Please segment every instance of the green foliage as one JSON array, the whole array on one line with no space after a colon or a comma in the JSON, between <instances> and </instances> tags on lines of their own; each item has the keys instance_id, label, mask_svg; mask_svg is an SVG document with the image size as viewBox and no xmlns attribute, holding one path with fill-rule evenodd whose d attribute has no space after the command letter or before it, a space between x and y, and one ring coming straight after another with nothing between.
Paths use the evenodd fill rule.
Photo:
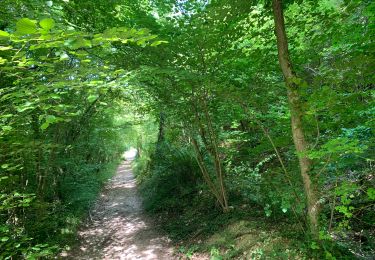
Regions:
<instances>
[{"instance_id":1,"label":"green foliage","mask_svg":"<svg viewBox=\"0 0 375 260\"><path fill-rule=\"evenodd\" d=\"M305 153L296 154L290 124L291 112L279 64L270 1L225 0L205 1L86 1L2 0L0 8L0 258L36 258L51 257L61 247L71 243L80 220L90 208L105 180L109 178L125 147L136 147L139 155L134 165L146 209L174 220L163 225L173 238L188 238L198 230L203 235L213 235L241 218L259 218L259 222L296 223L284 226L285 232L305 234L307 209L306 190L300 175L299 158L308 156L311 161L309 176L319 204L320 229L318 241L306 240L304 247L312 257L330 259L351 257L350 251L362 257L373 254L374 205L375 103L374 82L374 15L375 5L373 1L284 1L285 22L291 59L295 75L291 78L302 119L301 125L308 145ZM299 254L283 252L284 243L272 248L249 246L246 253L234 246L234 234L228 231L222 243L212 244L204 249L214 259L241 256L255 258L288 258ZM180 252L190 258L196 248L186 247ZM256 216L243 214L240 209L256 210ZM229 206L223 207L221 199L228 194ZM219 214L220 206L229 212Z\"/></svg>"},{"instance_id":2,"label":"green foliage","mask_svg":"<svg viewBox=\"0 0 375 260\"><path fill-rule=\"evenodd\" d=\"M126 103L117 80L125 82L124 70L118 70L114 67L104 66L105 62L91 53L107 53L115 44L150 45L157 38L147 30L139 30L123 27L109 28L102 33L95 34L77 30L60 23L61 13L58 17L37 19L23 18L18 20L14 27L10 25L0 32L1 55L0 66L1 83L0 92L0 151L1 170L0 197L1 259L20 258L34 259L53 256L62 248L74 241L78 226L94 202L104 182L113 174L127 144L123 135L126 131L127 121L122 115L121 109Z\"/></svg>"},{"instance_id":3,"label":"green foliage","mask_svg":"<svg viewBox=\"0 0 375 260\"><path fill-rule=\"evenodd\" d=\"M232 205L255 203L263 209L263 215L274 220L288 218L296 222L302 234L305 229L306 202L303 194L304 188L298 170L298 156L294 151L289 123L290 117L286 95L283 90L283 81L278 70L277 49L275 43L273 19L267 5L260 1L256 4L243 1L221 1L213 2L193 11L188 17L178 15L166 21L163 25L168 45L163 47L165 61L156 65L152 62L138 74L137 84L153 97L152 104L158 114L161 110L167 119L164 125L167 141L178 147L192 146L191 138L196 138L211 175L213 171L213 162L210 156L210 137L216 138L225 173L227 191ZM286 26L292 60L297 76L293 80L301 97L301 107L304 114L303 125L309 146L308 155L312 161L311 178L321 206L321 229L334 237L337 232L343 232L344 223L347 234L359 232L363 226L371 230L372 221L367 225L354 219L371 219L373 206L366 191L374 185L372 179L374 146L373 95L372 87L374 83L371 68L374 64L371 36L373 4L369 1L355 2L309 1L297 4L292 1L285 5ZM335 255L342 256L342 251L330 248L331 241L321 238L328 247L320 246L313 254L333 259ZM173 167L170 162L160 161L165 167L160 167L162 173ZM144 163L150 166L158 159L151 156ZM143 182L154 180L155 176L144 174ZM179 203L169 203L169 207L180 209ZM156 185L150 185L143 193L151 192ZM181 3L182 9L190 10L189 4ZM336 243L345 244L349 242L337 238ZM172 185L165 178L166 188ZM145 172L153 172L147 166ZM166 207L165 211L174 211Z\"/></svg>"},{"instance_id":4,"label":"green foliage","mask_svg":"<svg viewBox=\"0 0 375 260\"><path fill-rule=\"evenodd\" d=\"M199 169L191 149L186 149L174 147L167 143L159 144L158 149L150 154L145 154L136 160L136 164L135 171L137 178L140 182L140 190L143 195L145 209L154 212L166 211L170 210L177 211L183 210L187 204L191 206L191 200L198 191L197 182L199 179ZM144 156L152 156L145 162ZM146 168L140 168L141 165Z\"/></svg>"}]
</instances>

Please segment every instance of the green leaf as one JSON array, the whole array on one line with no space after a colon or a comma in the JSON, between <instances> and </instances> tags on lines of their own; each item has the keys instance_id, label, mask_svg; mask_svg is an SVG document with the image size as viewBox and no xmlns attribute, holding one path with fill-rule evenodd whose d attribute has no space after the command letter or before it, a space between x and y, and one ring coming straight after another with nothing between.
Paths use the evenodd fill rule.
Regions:
<instances>
[{"instance_id":1,"label":"green leaf","mask_svg":"<svg viewBox=\"0 0 375 260\"><path fill-rule=\"evenodd\" d=\"M48 115L46 118L46 122L51 123L57 122L56 121L56 117L52 115Z\"/></svg>"},{"instance_id":2,"label":"green leaf","mask_svg":"<svg viewBox=\"0 0 375 260\"><path fill-rule=\"evenodd\" d=\"M48 128L50 124L54 123L59 120L57 119L59 118L57 118L53 115L47 115L46 118L45 122L39 127L43 130L44 130Z\"/></svg>"},{"instance_id":3,"label":"green leaf","mask_svg":"<svg viewBox=\"0 0 375 260\"><path fill-rule=\"evenodd\" d=\"M163 43L168 43L168 41L164 41L160 40L158 41L156 41L151 44L151 46L157 46Z\"/></svg>"},{"instance_id":4,"label":"green leaf","mask_svg":"<svg viewBox=\"0 0 375 260\"><path fill-rule=\"evenodd\" d=\"M1 237L1 241L4 242L8 241L9 239L9 237Z\"/></svg>"},{"instance_id":5,"label":"green leaf","mask_svg":"<svg viewBox=\"0 0 375 260\"><path fill-rule=\"evenodd\" d=\"M48 128L49 127L49 123L47 122L43 123L40 127L40 129L44 130Z\"/></svg>"},{"instance_id":6,"label":"green leaf","mask_svg":"<svg viewBox=\"0 0 375 260\"><path fill-rule=\"evenodd\" d=\"M373 188L369 188L367 191L368 198L371 200L375 200L375 189Z\"/></svg>"},{"instance_id":7,"label":"green leaf","mask_svg":"<svg viewBox=\"0 0 375 260\"><path fill-rule=\"evenodd\" d=\"M48 18L44 19L40 21L40 25L43 29L48 30L52 29L52 27L53 29L55 25L55 21L51 18Z\"/></svg>"},{"instance_id":8,"label":"green leaf","mask_svg":"<svg viewBox=\"0 0 375 260\"><path fill-rule=\"evenodd\" d=\"M19 112L23 112L27 110L34 109L34 107L32 103L28 101L29 102L27 102L20 107L17 107L17 111Z\"/></svg>"},{"instance_id":9,"label":"green leaf","mask_svg":"<svg viewBox=\"0 0 375 260\"><path fill-rule=\"evenodd\" d=\"M4 164L0 166L2 167L0 168L5 169L9 167L9 164Z\"/></svg>"},{"instance_id":10,"label":"green leaf","mask_svg":"<svg viewBox=\"0 0 375 260\"><path fill-rule=\"evenodd\" d=\"M9 50L13 48L12 46L0 46L0 51L4 51Z\"/></svg>"},{"instance_id":11,"label":"green leaf","mask_svg":"<svg viewBox=\"0 0 375 260\"><path fill-rule=\"evenodd\" d=\"M347 217L350 218L352 217L352 213L350 212L351 208L349 206L349 208L345 206L336 206L335 209L339 212L343 214Z\"/></svg>"},{"instance_id":12,"label":"green leaf","mask_svg":"<svg viewBox=\"0 0 375 260\"><path fill-rule=\"evenodd\" d=\"M64 121L64 119L60 117L57 117L53 115L47 115L45 121L41 126L40 128L43 130L47 129L48 128L50 124L56 123L62 121Z\"/></svg>"},{"instance_id":13,"label":"green leaf","mask_svg":"<svg viewBox=\"0 0 375 260\"><path fill-rule=\"evenodd\" d=\"M272 213L272 210L270 209L270 205L268 204L267 203L264 209L264 211L267 217L270 217Z\"/></svg>"},{"instance_id":14,"label":"green leaf","mask_svg":"<svg viewBox=\"0 0 375 260\"><path fill-rule=\"evenodd\" d=\"M91 48L92 46L92 44L90 40L87 40L82 37L80 37L74 40L70 43L69 44L71 49L75 50L76 49L87 47Z\"/></svg>"},{"instance_id":15,"label":"green leaf","mask_svg":"<svg viewBox=\"0 0 375 260\"><path fill-rule=\"evenodd\" d=\"M9 38L10 34L8 32L0 30L0 39L3 38Z\"/></svg>"},{"instance_id":16,"label":"green leaf","mask_svg":"<svg viewBox=\"0 0 375 260\"><path fill-rule=\"evenodd\" d=\"M16 25L17 31L18 34L23 35L31 34L36 33L37 29L36 21L28 19L29 18L23 18L19 20Z\"/></svg>"},{"instance_id":17,"label":"green leaf","mask_svg":"<svg viewBox=\"0 0 375 260\"><path fill-rule=\"evenodd\" d=\"M51 97L50 98L58 100L62 99L61 98L58 94L53 94L49 96Z\"/></svg>"},{"instance_id":18,"label":"green leaf","mask_svg":"<svg viewBox=\"0 0 375 260\"><path fill-rule=\"evenodd\" d=\"M96 101L95 100L99 97L97 95L91 95L86 99L90 102Z\"/></svg>"},{"instance_id":19,"label":"green leaf","mask_svg":"<svg viewBox=\"0 0 375 260\"><path fill-rule=\"evenodd\" d=\"M62 53L60 56L60 60L68 60L69 59L69 55L65 53Z\"/></svg>"},{"instance_id":20,"label":"green leaf","mask_svg":"<svg viewBox=\"0 0 375 260\"><path fill-rule=\"evenodd\" d=\"M2 176L1 178L0 176L0 181L3 180L8 179L10 177L8 176Z\"/></svg>"},{"instance_id":21,"label":"green leaf","mask_svg":"<svg viewBox=\"0 0 375 260\"><path fill-rule=\"evenodd\" d=\"M7 131L11 131L13 128L10 126L5 125L7 126L2 126L2 130L6 132Z\"/></svg>"},{"instance_id":22,"label":"green leaf","mask_svg":"<svg viewBox=\"0 0 375 260\"><path fill-rule=\"evenodd\" d=\"M320 248L318 244L316 242L312 242L310 245L310 248L314 250L319 249Z\"/></svg>"},{"instance_id":23,"label":"green leaf","mask_svg":"<svg viewBox=\"0 0 375 260\"><path fill-rule=\"evenodd\" d=\"M2 58L1 56L0 59L0 65L6 63L7 61L7 59Z\"/></svg>"}]
</instances>

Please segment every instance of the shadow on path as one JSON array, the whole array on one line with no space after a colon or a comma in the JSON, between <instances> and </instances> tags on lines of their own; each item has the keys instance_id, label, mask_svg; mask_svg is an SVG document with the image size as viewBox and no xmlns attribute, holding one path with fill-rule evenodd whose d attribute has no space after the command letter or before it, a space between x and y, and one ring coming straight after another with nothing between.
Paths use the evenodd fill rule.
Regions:
<instances>
[{"instance_id":1,"label":"shadow on path","mask_svg":"<svg viewBox=\"0 0 375 260\"><path fill-rule=\"evenodd\" d=\"M79 248L67 256L70 259L147 259L145 260L160 259L165 260L177 258L173 256L173 250L169 243L169 240L158 232L153 225L152 220L147 217L142 211L142 207L140 198L137 192L136 181L131 169L131 161L125 161L118 168L117 173L107 185L104 192L97 203L91 215L91 222L81 229L79 236L81 240Z\"/></svg>"}]
</instances>

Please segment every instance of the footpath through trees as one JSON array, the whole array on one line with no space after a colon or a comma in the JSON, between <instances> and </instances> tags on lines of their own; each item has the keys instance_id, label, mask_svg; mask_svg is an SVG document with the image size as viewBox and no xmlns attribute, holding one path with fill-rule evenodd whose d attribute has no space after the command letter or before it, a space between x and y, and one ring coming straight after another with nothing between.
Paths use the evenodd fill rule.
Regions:
<instances>
[{"instance_id":1,"label":"footpath through trees","mask_svg":"<svg viewBox=\"0 0 375 260\"><path fill-rule=\"evenodd\" d=\"M71 258L76 259L143 259L147 260L174 259L172 255L173 250L168 239L155 227L152 219L145 215L142 209L141 200L137 191L136 180L132 172L131 165L131 161L124 161L119 167L115 176L109 181L94 208L90 213L89 219L85 226L79 232L80 243L76 249L70 252L61 255Z\"/></svg>"}]
</instances>

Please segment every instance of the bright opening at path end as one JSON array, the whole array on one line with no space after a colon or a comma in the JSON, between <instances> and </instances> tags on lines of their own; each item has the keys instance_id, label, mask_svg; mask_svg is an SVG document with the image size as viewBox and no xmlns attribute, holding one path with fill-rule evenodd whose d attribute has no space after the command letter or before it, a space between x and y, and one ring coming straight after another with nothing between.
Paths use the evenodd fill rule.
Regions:
<instances>
[{"instance_id":1,"label":"bright opening at path end","mask_svg":"<svg viewBox=\"0 0 375 260\"><path fill-rule=\"evenodd\" d=\"M124 156L125 160L134 160L137 154L137 149L136 149L133 147L132 147L124 153Z\"/></svg>"}]
</instances>

